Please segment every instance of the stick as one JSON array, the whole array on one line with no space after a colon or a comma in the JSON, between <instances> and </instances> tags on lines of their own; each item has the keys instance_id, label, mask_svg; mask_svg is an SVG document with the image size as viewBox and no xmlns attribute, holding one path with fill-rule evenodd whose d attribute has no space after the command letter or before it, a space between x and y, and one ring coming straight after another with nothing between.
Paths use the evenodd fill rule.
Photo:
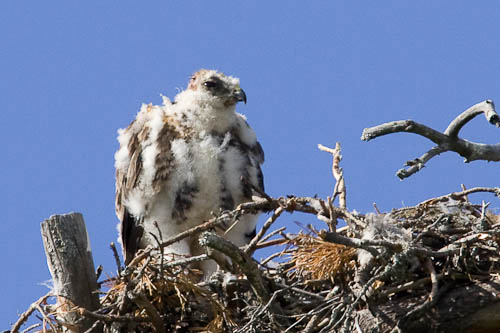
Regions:
<instances>
[{"instance_id":1,"label":"stick","mask_svg":"<svg viewBox=\"0 0 500 333\"><path fill-rule=\"evenodd\" d=\"M166 332L165 327L161 318L158 312L155 307L151 304L147 298L143 293L130 291L127 293L127 297L133 301L138 307L146 312L152 323L156 333L162 333Z\"/></svg>"},{"instance_id":2,"label":"stick","mask_svg":"<svg viewBox=\"0 0 500 333\"><path fill-rule=\"evenodd\" d=\"M111 242L110 245L110 249L112 250L116 266L117 266L117 270L118 274L119 275L122 269L122 267L119 255L114 242Z\"/></svg>"},{"instance_id":3,"label":"stick","mask_svg":"<svg viewBox=\"0 0 500 333\"><path fill-rule=\"evenodd\" d=\"M283 212L285 210L281 207L278 207L274 212L272 216L265 222L263 226L258 233L245 248L245 253L251 256L255 250L257 246L258 243L265 234L267 231Z\"/></svg>"},{"instance_id":4,"label":"stick","mask_svg":"<svg viewBox=\"0 0 500 333\"><path fill-rule=\"evenodd\" d=\"M18 332L20 328L29 317L37 308L40 304L45 302L49 297L53 296L51 291L45 295L40 298L35 302L31 304L29 308L23 313L12 327L11 329L11 333L16 333Z\"/></svg>"},{"instance_id":5,"label":"stick","mask_svg":"<svg viewBox=\"0 0 500 333\"><path fill-rule=\"evenodd\" d=\"M341 151L341 147L339 142L337 141L335 149L334 149L318 144L318 148L323 151L328 152L332 155L332 174L336 182L335 189L332 197L334 198L339 194L339 205L341 209L346 209L346 190L343 173L343 169L340 166L340 161L342 160Z\"/></svg>"},{"instance_id":6,"label":"stick","mask_svg":"<svg viewBox=\"0 0 500 333\"><path fill-rule=\"evenodd\" d=\"M230 242L211 232L205 232L200 236L199 241L201 246L206 246L214 249L229 257L235 263L236 263L241 270L247 277L254 291L261 303L266 303L270 300L270 295L266 287L260 271L257 265L249 255Z\"/></svg>"}]
</instances>

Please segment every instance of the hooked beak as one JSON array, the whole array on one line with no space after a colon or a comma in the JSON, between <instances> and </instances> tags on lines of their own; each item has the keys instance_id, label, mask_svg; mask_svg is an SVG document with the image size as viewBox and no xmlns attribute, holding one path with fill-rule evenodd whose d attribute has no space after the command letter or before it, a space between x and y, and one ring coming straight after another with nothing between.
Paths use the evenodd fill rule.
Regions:
<instances>
[{"instance_id":1,"label":"hooked beak","mask_svg":"<svg viewBox=\"0 0 500 333\"><path fill-rule=\"evenodd\" d=\"M246 105L247 99L246 95L243 89L239 88L233 92L233 95L238 102L243 101Z\"/></svg>"}]
</instances>

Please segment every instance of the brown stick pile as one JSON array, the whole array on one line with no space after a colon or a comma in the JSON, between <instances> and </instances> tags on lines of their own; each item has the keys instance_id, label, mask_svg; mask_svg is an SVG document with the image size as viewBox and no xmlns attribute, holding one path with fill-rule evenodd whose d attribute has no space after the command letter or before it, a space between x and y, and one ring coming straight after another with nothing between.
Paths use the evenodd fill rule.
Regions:
<instances>
[{"instance_id":1,"label":"brown stick pile","mask_svg":"<svg viewBox=\"0 0 500 333\"><path fill-rule=\"evenodd\" d=\"M500 196L500 188L474 188L431 199L414 206L383 213L363 215L347 211L344 178L340 167L340 145L337 149L321 148L332 153L337 183L333 195L325 200L311 197L288 197L272 198L261 192L261 199L242 204L232 211L227 211L207 222L160 244L156 247L144 250L123 270L117 257L118 275L101 281L100 309L92 311L76 306L69 310L95 321L89 332L336 332L367 331L376 328L381 332L412 328L416 325L433 329L465 317L471 313L456 313L450 317L440 313L439 304L448 300L448 295L480 281L498 282L500 274L500 217L487 210L487 204L476 205L469 202L467 195L478 192L488 192ZM271 211L270 216L256 236L246 247L238 248L213 232L214 228L228 228L243 215ZM19 332L27 318L37 313L41 322L29 328L50 332L62 332L64 326L46 295L33 304L12 327L11 333ZM285 212L313 214L326 225L319 230L311 226L299 234L288 234L284 227L273 229L273 225ZM160 249L192 234L200 234L200 243L209 250L207 254L187 258L162 255ZM217 260L217 253L231 258L232 265L206 279L201 279L202 273L194 268L197 262L210 259ZM273 255L259 261L251 257L256 249L271 248ZM484 296L482 307L495 301ZM446 304L446 310L458 309L460 305ZM333 205L335 198L341 199L340 208ZM340 219L349 226L337 228Z\"/></svg>"}]
</instances>

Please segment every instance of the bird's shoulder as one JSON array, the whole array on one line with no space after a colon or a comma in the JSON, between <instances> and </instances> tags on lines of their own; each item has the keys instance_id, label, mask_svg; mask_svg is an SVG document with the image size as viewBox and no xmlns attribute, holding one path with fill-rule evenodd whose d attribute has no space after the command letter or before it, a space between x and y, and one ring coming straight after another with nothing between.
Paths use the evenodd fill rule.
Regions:
<instances>
[{"instance_id":1,"label":"bird's shoulder","mask_svg":"<svg viewBox=\"0 0 500 333\"><path fill-rule=\"evenodd\" d=\"M246 117L242 114L236 113L236 118L235 125L231 131L232 136L237 140L239 140L242 146L256 159L259 164L263 164L265 159L264 152L261 145L257 139L256 133L251 127L248 122Z\"/></svg>"},{"instance_id":2,"label":"bird's shoulder","mask_svg":"<svg viewBox=\"0 0 500 333\"><path fill-rule=\"evenodd\" d=\"M142 106L136 117L127 128L118 130L118 139L120 146L115 155L116 181L116 207L118 216L123 218L123 203L133 189L140 188L146 193L154 194L161 190L164 181L168 178L173 166L173 155L171 147L172 141L177 139L186 138L191 135L189 128L183 123L182 118L172 111L173 104L158 106L150 104Z\"/></svg>"}]
</instances>

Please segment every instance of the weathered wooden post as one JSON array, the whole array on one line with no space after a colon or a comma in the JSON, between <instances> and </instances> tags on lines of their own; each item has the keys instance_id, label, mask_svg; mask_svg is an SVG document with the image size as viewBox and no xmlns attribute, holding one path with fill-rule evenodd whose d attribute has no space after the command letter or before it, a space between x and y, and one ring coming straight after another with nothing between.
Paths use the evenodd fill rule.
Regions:
<instances>
[{"instance_id":1,"label":"weathered wooden post","mask_svg":"<svg viewBox=\"0 0 500 333\"><path fill-rule=\"evenodd\" d=\"M82 332L91 327L93 321L82 318L75 311L70 311L75 305L93 311L99 307L99 298L96 292L98 288L89 240L82 214L78 213L71 213L62 215L53 215L41 223L41 230L48 266L52 276L54 291L57 297L57 310L60 315L60 319L67 324L71 332Z\"/></svg>"}]
</instances>

